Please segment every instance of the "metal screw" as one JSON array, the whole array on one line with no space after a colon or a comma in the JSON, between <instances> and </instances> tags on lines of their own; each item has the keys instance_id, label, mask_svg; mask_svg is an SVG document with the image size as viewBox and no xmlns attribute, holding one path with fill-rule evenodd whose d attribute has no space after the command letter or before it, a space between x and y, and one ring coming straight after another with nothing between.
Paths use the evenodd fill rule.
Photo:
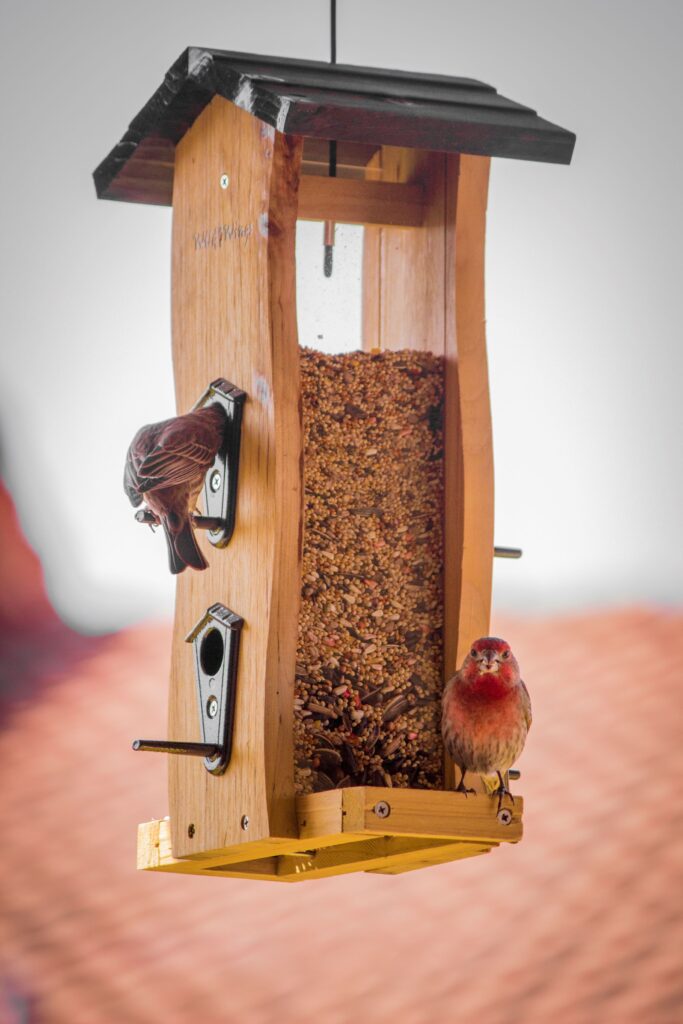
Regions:
<instances>
[{"instance_id":1,"label":"metal screw","mask_svg":"<svg viewBox=\"0 0 683 1024\"><path fill-rule=\"evenodd\" d=\"M249 818L246 814L242 816L240 823L242 830L246 831L249 827Z\"/></svg>"},{"instance_id":2,"label":"metal screw","mask_svg":"<svg viewBox=\"0 0 683 1024\"><path fill-rule=\"evenodd\" d=\"M220 185L221 189L226 190L229 186L230 180L228 174L223 173L220 178Z\"/></svg>"},{"instance_id":3,"label":"metal screw","mask_svg":"<svg viewBox=\"0 0 683 1024\"><path fill-rule=\"evenodd\" d=\"M503 825L506 826L510 824L512 820L512 812L507 808L503 808L498 812L497 817L498 821Z\"/></svg>"},{"instance_id":4,"label":"metal screw","mask_svg":"<svg viewBox=\"0 0 683 1024\"><path fill-rule=\"evenodd\" d=\"M221 473L216 469L211 475L209 483L210 488L212 492L216 493L220 489L222 481Z\"/></svg>"},{"instance_id":5,"label":"metal screw","mask_svg":"<svg viewBox=\"0 0 683 1024\"><path fill-rule=\"evenodd\" d=\"M391 810L390 805L385 801L379 801L373 808L374 813L380 818L383 819L387 818L390 814Z\"/></svg>"},{"instance_id":6,"label":"metal screw","mask_svg":"<svg viewBox=\"0 0 683 1024\"><path fill-rule=\"evenodd\" d=\"M195 825L191 823L188 827L187 832L189 838L191 839L194 837L195 833Z\"/></svg>"},{"instance_id":7,"label":"metal screw","mask_svg":"<svg viewBox=\"0 0 683 1024\"><path fill-rule=\"evenodd\" d=\"M215 718L218 713L219 707L218 701L216 697L212 695L207 702L206 709L208 717L212 719Z\"/></svg>"}]
</instances>

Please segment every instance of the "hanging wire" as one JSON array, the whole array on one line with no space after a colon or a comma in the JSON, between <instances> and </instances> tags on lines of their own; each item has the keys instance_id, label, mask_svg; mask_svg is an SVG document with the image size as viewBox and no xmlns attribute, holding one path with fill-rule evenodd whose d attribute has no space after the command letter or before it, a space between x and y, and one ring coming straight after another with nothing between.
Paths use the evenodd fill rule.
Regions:
<instances>
[{"instance_id":1,"label":"hanging wire","mask_svg":"<svg viewBox=\"0 0 683 1024\"><path fill-rule=\"evenodd\" d=\"M324 221L324 262L323 267L325 277L331 278L333 269L333 251L335 236L335 221ZM330 0L330 64L336 64L337 41L336 10L336 0ZM336 177L337 169L337 141L329 141L329 154L328 171L329 177Z\"/></svg>"}]
</instances>

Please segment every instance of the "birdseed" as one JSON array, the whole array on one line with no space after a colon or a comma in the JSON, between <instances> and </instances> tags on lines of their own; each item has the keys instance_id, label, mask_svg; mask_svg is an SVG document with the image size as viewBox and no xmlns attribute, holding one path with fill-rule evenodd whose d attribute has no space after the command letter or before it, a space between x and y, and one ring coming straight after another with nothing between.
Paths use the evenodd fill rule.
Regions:
<instances>
[{"instance_id":1,"label":"birdseed","mask_svg":"<svg viewBox=\"0 0 683 1024\"><path fill-rule=\"evenodd\" d=\"M294 713L295 781L298 794L354 785L443 788L443 750L440 732L440 702L443 684L443 430L443 361L432 354L413 351L328 355L302 348L301 363L304 446L304 526L301 607L299 621Z\"/></svg>"}]
</instances>

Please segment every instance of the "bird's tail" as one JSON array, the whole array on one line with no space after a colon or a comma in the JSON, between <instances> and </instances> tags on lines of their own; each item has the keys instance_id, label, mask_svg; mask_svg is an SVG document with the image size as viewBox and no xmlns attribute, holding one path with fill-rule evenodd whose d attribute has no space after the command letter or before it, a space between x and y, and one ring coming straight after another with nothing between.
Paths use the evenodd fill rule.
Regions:
<instances>
[{"instance_id":1,"label":"bird's tail","mask_svg":"<svg viewBox=\"0 0 683 1024\"><path fill-rule=\"evenodd\" d=\"M169 561L169 567L172 574L182 573L188 565L197 570L204 570L209 566L198 546L190 519L186 518L179 532L172 532L164 520L163 525L168 547Z\"/></svg>"},{"instance_id":2,"label":"bird's tail","mask_svg":"<svg viewBox=\"0 0 683 1024\"><path fill-rule=\"evenodd\" d=\"M499 785L498 779L496 775L481 775L480 778L486 791L487 795L490 795L496 791Z\"/></svg>"}]
</instances>

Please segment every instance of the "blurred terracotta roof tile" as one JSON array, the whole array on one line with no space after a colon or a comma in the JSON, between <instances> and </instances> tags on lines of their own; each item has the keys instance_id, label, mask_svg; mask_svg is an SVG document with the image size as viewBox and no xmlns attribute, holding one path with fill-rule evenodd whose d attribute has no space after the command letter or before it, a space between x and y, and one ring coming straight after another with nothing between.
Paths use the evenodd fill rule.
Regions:
<instances>
[{"instance_id":1,"label":"blurred terracotta roof tile","mask_svg":"<svg viewBox=\"0 0 683 1024\"><path fill-rule=\"evenodd\" d=\"M5 783L0 792L3 864L0 880L0 1019L76 1024L155 1023L324 1024L440 1024L457 1020L469 1024L594 1024L677 1024L683 1019L680 784L683 765L680 707L683 616L663 610L627 609L545 621L500 618L493 627L515 647L531 692L535 717L516 788L526 796L524 842L479 858L394 877L354 875L294 886L135 873L136 823L166 814L165 759L133 754L129 743L136 734L164 735L170 630L160 627L141 628L90 643L86 653L76 645L50 668L50 685L15 695L0 741Z\"/></svg>"}]
</instances>

